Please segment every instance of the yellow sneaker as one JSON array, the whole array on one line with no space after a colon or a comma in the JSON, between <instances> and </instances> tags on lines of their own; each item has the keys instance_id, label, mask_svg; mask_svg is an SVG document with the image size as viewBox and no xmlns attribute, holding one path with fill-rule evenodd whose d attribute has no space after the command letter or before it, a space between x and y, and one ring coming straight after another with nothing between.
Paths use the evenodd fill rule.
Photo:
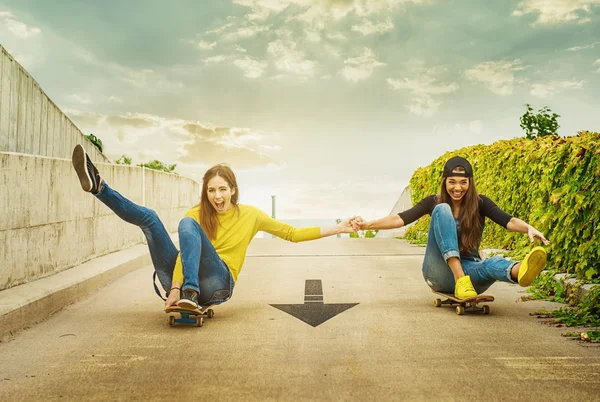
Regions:
<instances>
[{"instance_id":1,"label":"yellow sneaker","mask_svg":"<svg viewBox=\"0 0 600 402\"><path fill-rule=\"evenodd\" d=\"M470 279L470 276L467 275L457 279L455 286L455 296L459 299L465 299L477 296L477 293L474 288Z\"/></svg>"},{"instance_id":2,"label":"yellow sneaker","mask_svg":"<svg viewBox=\"0 0 600 402\"><path fill-rule=\"evenodd\" d=\"M518 283L522 286L530 286L533 281L544 268L546 264L546 252L542 247L536 246L529 252L522 262L518 274Z\"/></svg>"}]
</instances>

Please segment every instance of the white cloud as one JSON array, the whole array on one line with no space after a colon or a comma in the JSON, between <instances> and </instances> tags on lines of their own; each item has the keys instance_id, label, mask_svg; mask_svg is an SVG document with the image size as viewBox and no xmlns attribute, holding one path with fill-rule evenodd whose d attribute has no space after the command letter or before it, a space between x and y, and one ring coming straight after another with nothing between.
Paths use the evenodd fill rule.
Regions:
<instances>
[{"instance_id":1,"label":"white cloud","mask_svg":"<svg viewBox=\"0 0 600 402\"><path fill-rule=\"evenodd\" d=\"M374 23L367 19L363 19L361 23L352 26L352 31L358 32L365 36L372 34L380 34L391 31L393 30L394 26L389 18L384 22Z\"/></svg>"},{"instance_id":2,"label":"white cloud","mask_svg":"<svg viewBox=\"0 0 600 402\"><path fill-rule=\"evenodd\" d=\"M597 72L599 72L600 74L600 59L596 60L593 64L594 66L598 66L598 68Z\"/></svg>"},{"instance_id":3,"label":"white cloud","mask_svg":"<svg viewBox=\"0 0 600 402\"><path fill-rule=\"evenodd\" d=\"M512 94L517 81L514 73L518 71L522 71L528 68L528 66L522 66L519 59L513 61L485 62L465 71L466 77L471 80L483 83L489 90L498 95L504 96Z\"/></svg>"},{"instance_id":4,"label":"white cloud","mask_svg":"<svg viewBox=\"0 0 600 402\"><path fill-rule=\"evenodd\" d=\"M224 40L231 40L244 39L252 37L258 34L258 33L265 32L270 30L271 26L263 25L251 25L245 26L240 27L234 32L228 33L230 34L225 35Z\"/></svg>"},{"instance_id":5,"label":"white cloud","mask_svg":"<svg viewBox=\"0 0 600 402\"><path fill-rule=\"evenodd\" d=\"M72 94L68 96L68 98L69 100L75 103L84 104L89 104L92 102L91 101L88 97L79 95L77 94Z\"/></svg>"},{"instance_id":6,"label":"white cloud","mask_svg":"<svg viewBox=\"0 0 600 402\"><path fill-rule=\"evenodd\" d=\"M437 113L438 108L442 103L440 96L457 91L459 87L456 83L444 84L438 83L437 77L447 72L447 68L443 66L427 67L422 60L414 59L410 59L406 64L407 73L408 77L401 79L388 78L386 81L393 90L408 90L410 93L409 102L407 106L409 111L414 114L419 116L430 117Z\"/></svg>"},{"instance_id":7,"label":"white cloud","mask_svg":"<svg viewBox=\"0 0 600 402\"><path fill-rule=\"evenodd\" d=\"M592 20L588 17L583 17L582 14L585 13L590 14L592 7L600 4L600 0L522 0L518 5L516 10L512 11L514 16L523 16L527 14L533 13L538 15L537 19L534 25L540 24L553 24L578 21L580 23L585 23Z\"/></svg>"},{"instance_id":8,"label":"white cloud","mask_svg":"<svg viewBox=\"0 0 600 402\"><path fill-rule=\"evenodd\" d=\"M120 98L115 96L110 96L109 101L109 102L116 103L121 103L125 102Z\"/></svg>"},{"instance_id":9,"label":"white cloud","mask_svg":"<svg viewBox=\"0 0 600 402\"><path fill-rule=\"evenodd\" d=\"M331 34L327 34L327 38L328 38L332 40L345 40L347 39L346 36L339 32L337 33Z\"/></svg>"},{"instance_id":10,"label":"white cloud","mask_svg":"<svg viewBox=\"0 0 600 402\"><path fill-rule=\"evenodd\" d=\"M578 51L593 48L596 46L594 45L600 44L600 42L595 42L590 44L582 46L578 46L572 47L567 49L567 51Z\"/></svg>"},{"instance_id":11,"label":"white cloud","mask_svg":"<svg viewBox=\"0 0 600 402\"><path fill-rule=\"evenodd\" d=\"M328 44L327 43L324 47L325 50L327 54L335 58L339 58L341 57L341 53L340 49Z\"/></svg>"},{"instance_id":12,"label":"white cloud","mask_svg":"<svg viewBox=\"0 0 600 402\"><path fill-rule=\"evenodd\" d=\"M278 37L280 37L289 38L293 36L293 32L290 30L286 28L280 28L275 31L275 32Z\"/></svg>"},{"instance_id":13,"label":"white cloud","mask_svg":"<svg viewBox=\"0 0 600 402\"><path fill-rule=\"evenodd\" d=\"M23 39L27 39L40 33L41 31L38 27L30 27L26 24L20 21L16 20L13 14L9 12L0 12L0 24L5 26L12 34L19 38Z\"/></svg>"},{"instance_id":14,"label":"white cloud","mask_svg":"<svg viewBox=\"0 0 600 402\"><path fill-rule=\"evenodd\" d=\"M234 168L241 167L245 168L260 167L279 164L274 160L257 149L275 152L277 146L272 144L260 144L261 141L271 141L259 133L247 128L212 127L198 123L186 122L182 126L191 140L183 142L177 150L178 154L177 160L185 164L205 164L212 165L222 162L230 163L235 162Z\"/></svg>"},{"instance_id":15,"label":"white cloud","mask_svg":"<svg viewBox=\"0 0 600 402\"><path fill-rule=\"evenodd\" d=\"M235 25L235 17L229 17L230 22L221 26L221 27L211 30L205 32L205 35L209 35L213 34L218 35Z\"/></svg>"},{"instance_id":16,"label":"white cloud","mask_svg":"<svg viewBox=\"0 0 600 402\"><path fill-rule=\"evenodd\" d=\"M222 55L219 55L210 57L204 59L204 63L207 64L217 64L225 61L229 59L230 57L231 56Z\"/></svg>"},{"instance_id":17,"label":"white cloud","mask_svg":"<svg viewBox=\"0 0 600 402\"><path fill-rule=\"evenodd\" d=\"M294 20L300 21L312 29L322 31L334 21L338 21L350 15L360 17L365 17L393 11L403 5L428 3L432 0L235 0L233 3L250 8L250 12L244 16L249 21L263 21L274 15L278 15L284 11L291 16L287 17L288 22Z\"/></svg>"},{"instance_id":18,"label":"white cloud","mask_svg":"<svg viewBox=\"0 0 600 402\"><path fill-rule=\"evenodd\" d=\"M267 63L263 61L254 59L247 56L242 57L244 58L239 58L234 61L234 65L244 71L244 76L251 78L258 78L262 76L267 66Z\"/></svg>"},{"instance_id":19,"label":"white cloud","mask_svg":"<svg viewBox=\"0 0 600 402\"><path fill-rule=\"evenodd\" d=\"M275 160L264 154L264 152L275 153L282 149L275 141L276 136L272 134L264 134L250 128L222 127L186 120L165 118L160 116L136 113L129 113L117 115L108 115L79 111L75 109L65 108L64 111L82 131L95 133L101 137L109 158L115 160L124 154L132 158L134 164L160 158L165 163L177 163L176 172L199 179L206 167L221 162L233 163L237 168L264 168L270 165L279 165Z\"/></svg>"},{"instance_id":20,"label":"white cloud","mask_svg":"<svg viewBox=\"0 0 600 402\"><path fill-rule=\"evenodd\" d=\"M549 98L556 94L564 91L570 89L582 89L584 81L553 81L543 84L533 84L530 93L534 96L541 98Z\"/></svg>"},{"instance_id":21,"label":"white cloud","mask_svg":"<svg viewBox=\"0 0 600 402\"><path fill-rule=\"evenodd\" d=\"M306 59L304 54L302 51L296 50L296 42L286 41L285 43L281 40L277 40L269 43L267 50L275 59L275 67L280 71L309 77L314 75L315 62Z\"/></svg>"},{"instance_id":22,"label":"white cloud","mask_svg":"<svg viewBox=\"0 0 600 402\"><path fill-rule=\"evenodd\" d=\"M247 14L246 17L249 20L263 20L269 17L270 14L277 14L281 12L287 8L290 4L295 2L292 0L234 0L233 3L251 8L251 13Z\"/></svg>"},{"instance_id":23,"label":"white cloud","mask_svg":"<svg viewBox=\"0 0 600 402\"><path fill-rule=\"evenodd\" d=\"M305 29L306 38L308 41L315 42L320 42L321 40L321 36L319 32L312 30Z\"/></svg>"},{"instance_id":24,"label":"white cloud","mask_svg":"<svg viewBox=\"0 0 600 402\"><path fill-rule=\"evenodd\" d=\"M243 54L235 54L237 55L218 55L204 59L204 64L209 65L222 63L229 60L233 60L234 65L243 71L245 77L252 78L258 78L262 76L269 63L248 56ZM237 50L241 53L245 52L247 50L240 47L241 48Z\"/></svg>"},{"instance_id":25,"label":"white cloud","mask_svg":"<svg viewBox=\"0 0 600 402\"><path fill-rule=\"evenodd\" d=\"M408 108L410 112L419 116L430 117L434 115L437 111L442 102L433 98L437 96L450 93L457 91L459 87L455 82L447 85L442 85L436 84L436 80L432 75L433 69L428 72L420 73L418 78L414 79L405 78L400 80L389 78L385 81L395 90L406 89L411 92L411 101Z\"/></svg>"},{"instance_id":26,"label":"white cloud","mask_svg":"<svg viewBox=\"0 0 600 402\"><path fill-rule=\"evenodd\" d=\"M341 73L347 81L357 82L365 79L369 77L377 67L385 65L385 63L379 62L371 49L365 47L361 55L353 58L349 58L344 61L345 66Z\"/></svg>"},{"instance_id":27,"label":"white cloud","mask_svg":"<svg viewBox=\"0 0 600 402\"><path fill-rule=\"evenodd\" d=\"M235 50L238 52L242 53L246 53L247 51L248 50L236 44L235 46Z\"/></svg>"},{"instance_id":28,"label":"white cloud","mask_svg":"<svg viewBox=\"0 0 600 402\"><path fill-rule=\"evenodd\" d=\"M215 48L217 44L217 42L207 42L203 40L201 40L198 42L197 43L192 41L199 49L204 50L211 50Z\"/></svg>"}]
</instances>

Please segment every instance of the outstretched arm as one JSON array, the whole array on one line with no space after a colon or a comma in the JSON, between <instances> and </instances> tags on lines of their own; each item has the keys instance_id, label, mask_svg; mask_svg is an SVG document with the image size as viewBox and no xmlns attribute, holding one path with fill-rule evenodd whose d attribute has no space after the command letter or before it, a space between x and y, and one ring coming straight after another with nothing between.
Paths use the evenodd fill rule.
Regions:
<instances>
[{"instance_id":1,"label":"outstretched arm","mask_svg":"<svg viewBox=\"0 0 600 402\"><path fill-rule=\"evenodd\" d=\"M270 217L263 212L259 210L258 215L258 221L257 230L261 230L285 240L293 242L301 242L313 240L341 233L351 233L357 231L359 226L350 224L350 219L347 219L334 226L320 227L316 226L312 227L297 228L290 225L274 219Z\"/></svg>"},{"instance_id":2,"label":"outstretched arm","mask_svg":"<svg viewBox=\"0 0 600 402\"><path fill-rule=\"evenodd\" d=\"M525 222L520 219L512 217L508 223L506 227L509 231L523 233L527 233L532 243L535 237L539 239L546 245L550 245L550 241L545 238L544 235L532 226Z\"/></svg>"}]
</instances>

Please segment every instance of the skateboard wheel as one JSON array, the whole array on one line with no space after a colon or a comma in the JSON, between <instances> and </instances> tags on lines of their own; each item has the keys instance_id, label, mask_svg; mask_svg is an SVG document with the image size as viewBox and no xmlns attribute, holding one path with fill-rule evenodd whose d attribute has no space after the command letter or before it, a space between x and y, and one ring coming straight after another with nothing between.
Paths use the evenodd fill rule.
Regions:
<instances>
[{"instance_id":1,"label":"skateboard wheel","mask_svg":"<svg viewBox=\"0 0 600 402\"><path fill-rule=\"evenodd\" d=\"M490 307L488 305L484 305L483 307L482 305L482 311L484 315L486 315L490 313Z\"/></svg>"},{"instance_id":2,"label":"skateboard wheel","mask_svg":"<svg viewBox=\"0 0 600 402\"><path fill-rule=\"evenodd\" d=\"M202 327L204 322L204 318L202 317L196 317L196 322L195 326L200 327Z\"/></svg>"},{"instance_id":3,"label":"skateboard wheel","mask_svg":"<svg viewBox=\"0 0 600 402\"><path fill-rule=\"evenodd\" d=\"M173 316L169 316L169 326L175 326L175 317Z\"/></svg>"},{"instance_id":4,"label":"skateboard wheel","mask_svg":"<svg viewBox=\"0 0 600 402\"><path fill-rule=\"evenodd\" d=\"M463 306L460 305L456 307L456 314L459 315L464 315L465 310L464 306Z\"/></svg>"},{"instance_id":5,"label":"skateboard wheel","mask_svg":"<svg viewBox=\"0 0 600 402\"><path fill-rule=\"evenodd\" d=\"M208 309L207 312L208 319L209 318L213 318L214 316L214 311L212 309Z\"/></svg>"},{"instance_id":6,"label":"skateboard wheel","mask_svg":"<svg viewBox=\"0 0 600 402\"><path fill-rule=\"evenodd\" d=\"M434 300L434 306L437 307L441 307L442 303L441 299L438 298Z\"/></svg>"}]
</instances>

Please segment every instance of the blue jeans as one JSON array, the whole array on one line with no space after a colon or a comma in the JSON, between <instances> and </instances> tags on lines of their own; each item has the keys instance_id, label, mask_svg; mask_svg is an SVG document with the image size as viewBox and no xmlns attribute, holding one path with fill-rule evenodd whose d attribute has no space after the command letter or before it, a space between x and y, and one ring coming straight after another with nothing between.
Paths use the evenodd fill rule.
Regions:
<instances>
[{"instance_id":1,"label":"blue jeans","mask_svg":"<svg viewBox=\"0 0 600 402\"><path fill-rule=\"evenodd\" d=\"M432 212L427 244L422 269L424 278L429 286L435 291L454 294L455 284L454 276L447 262L448 258L455 257L461 258L458 241L457 226L458 222L454 219L450 206L444 203L436 206ZM511 279L511 269L517 262L511 261L498 256L494 256L483 261L477 258L472 259L461 259L461 263L464 273L470 276L476 292L480 294L486 291L497 280L506 282L517 283Z\"/></svg>"},{"instance_id":2,"label":"blue jeans","mask_svg":"<svg viewBox=\"0 0 600 402\"><path fill-rule=\"evenodd\" d=\"M179 236L184 278L183 287L191 288L199 292L199 305L206 305L217 304L228 300L233 293L234 281L229 269L221 259L197 222L191 218L183 218L179 226ZM103 181L100 189L96 197L122 219L129 223L140 227L146 237L153 265L160 282L167 295L171 287L173 272L179 252L173 243L166 229L155 211L138 205L127 199L111 188Z\"/></svg>"}]
</instances>

